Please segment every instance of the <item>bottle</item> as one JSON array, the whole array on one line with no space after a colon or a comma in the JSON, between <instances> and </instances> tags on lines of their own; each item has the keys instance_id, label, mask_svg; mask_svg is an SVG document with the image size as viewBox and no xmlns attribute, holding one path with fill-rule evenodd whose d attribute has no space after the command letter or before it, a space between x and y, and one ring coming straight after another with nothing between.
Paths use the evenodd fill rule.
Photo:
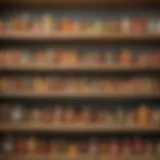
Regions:
<instances>
[{"instance_id":1,"label":"bottle","mask_svg":"<svg viewBox=\"0 0 160 160\"><path fill-rule=\"evenodd\" d=\"M131 24L130 19L131 18L125 17L124 17L121 22L121 31L124 33L129 33L130 31Z\"/></svg>"},{"instance_id":2,"label":"bottle","mask_svg":"<svg viewBox=\"0 0 160 160\"><path fill-rule=\"evenodd\" d=\"M151 117L152 121L152 125L155 126L159 127L160 125L160 109L156 108L154 108L153 110L152 108Z\"/></svg>"},{"instance_id":3,"label":"bottle","mask_svg":"<svg viewBox=\"0 0 160 160\"><path fill-rule=\"evenodd\" d=\"M52 24L53 26L52 22L53 24L52 20L53 22L52 17L50 14L45 14L44 16L43 14L42 20L42 24L43 28L42 26L43 29L42 29L44 33L51 33L52 31L52 27L53 29Z\"/></svg>"},{"instance_id":4,"label":"bottle","mask_svg":"<svg viewBox=\"0 0 160 160\"><path fill-rule=\"evenodd\" d=\"M62 107L63 106L58 105L56 106L55 106L53 114L54 114L53 117L53 122L56 124L60 124L62 121L62 117L63 119L64 113Z\"/></svg>"},{"instance_id":5,"label":"bottle","mask_svg":"<svg viewBox=\"0 0 160 160\"><path fill-rule=\"evenodd\" d=\"M41 114L40 109L36 108L33 108L31 111L31 115L32 119L31 117L33 123L38 123L40 120Z\"/></svg>"},{"instance_id":6,"label":"bottle","mask_svg":"<svg viewBox=\"0 0 160 160\"><path fill-rule=\"evenodd\" d=\"M71 159L75 159L78 155L78 148L76 144L70 144L68 150L69 158Z\"/></svg>"},{"instance_id":7,"label":"bottle","mask_svg":"<svg viewBox=\"0 0 160 160\"><path fill-rule=\"evenodd\" d=\"M150 155L154 154L153 153L153 142L150 140L148 140L146 141L144 146L146 147L144 148L145 150L144 149L145 154Z\"/></svg>"},{"instance_id":8,"label":"bottle","mask_svg":"<svg viewBox=\"0 0 160 160\"><path fill-rule=\"evenodd\" d=\"M68 123L72 124L74 120L75 113L74 112L73 107L70 106L70 107L65 110L65 122Z\"/></svg>"}]
</instances>

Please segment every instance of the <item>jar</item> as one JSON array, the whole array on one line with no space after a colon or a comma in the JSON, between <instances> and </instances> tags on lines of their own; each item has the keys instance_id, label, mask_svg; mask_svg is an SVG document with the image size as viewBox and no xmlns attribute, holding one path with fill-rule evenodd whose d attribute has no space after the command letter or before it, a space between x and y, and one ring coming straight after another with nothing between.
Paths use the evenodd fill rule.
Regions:
<instances>
[{"instance_id":1,"label":"jar","mask_svg":"<svg viewBox=\"0 0 160 160\"><path fill-rule=\"evenodd\" d=\"M11 115L11 120L15 122L16 121L17 122L21 122L23 115L23 110L21 105L15 105L12 110Z\"/></svg>"},{"instance_id":2,"label":"jar","mask_svg":"<svg viewBox=\"0 0 160 160\"><path fill-rule=\"evenodd\" d=\"M45 14L47 15L43 15L42 20L43 32L46 33L51 33L53 28L52 27L53 23L52 25L53 21L52 23L52 16L49 14Z\"/></svg>"},{"instance_id":3,"label":"jar","mask_svg":"<svg viewBox=\"0 0 160 160\"><path fill-rule=\"evenodd\" d=\"M37 151L38 143L36 139L37 138L32 137L28 139L27 142L27 147L26 145L27 149L27 152L30 154L32 154L36 152Z\"/></svg>"},{"instance_id":4,"label":"jar","mask_svg":"<svg viewBox=\"0 0 160 160\"><path fill-rule=\"evenodd\" d=\"M153 142L151 140L147 140L145 143L145 154L150 155L152 155L153 151Z\"/></svg>"},{"instance_id":5,"label":"jar","mask_svg":"<svg viewBox=\"0 0 160 160\"><path fill-rule=\"evenodd\" d=\"M22 154L22 155L26 153L26 148L25 143L26 143L24 138L20 138L16 140L15 151L16 149L16 154Z\"/></svg>"},{"instance_id":6,"label":"jar","mask_svg":"<svg viewBox=\"0 0 160 160\"><path fill-rule=\"evenodd\" d=\"M5 31L6 29L6 28L5 24L3 20L0 20L0 33Z\"/></svg>"},{"instance_id":7,"label":"jar","mask_svg":"<svg viewBox=\"0 0 160 160\"><path fill-rule=\"evenodd\" d=\"M124 122L125 114L124 109L120 108L122 109L118 109L117 107L116 112L116 119L117 123L124 124Z\"/></svg>"},{"instance_id":8,"label":"jar","mask_svg":"<svg viewBox=\"0 0 160 160\"><path fill-rule=\"evenodd\" d=\"M131 140L129 139L124 139L122 142L122 149L121 150L122 154L127 155L131 155L132 153L132 147Z\"/></svg>"},{"instance_id":9,"label":"jar","mask_svg":"<svg viewBox=\"0 0 160 160\"><path fill-rule=\"evenodd\" d=\"M56 105L58 106L55 106L53 113L54 114L53 117L53 122L58 124L62 122L62 119L64 115L64 110L63 112L62 106Z\"/></svg>"},{"instance_id":10,"label":"jar","mask_svg":"<svg viewBox=\"0 0 160 160\"><path fill-rule=\"evenodd\" d=\"M125 123L129 126L137 124L136 123L136 111L134 109L130 109L128 110L127 110L125 119Z\"/></svg>"},{"instance_id":11,"label":"jar","mask_svg":"<svg viewBox=\"0 0 160 160\"><path fill-rule=\"evenodd\" d=\"M132 60L132 58L131 51L126 49L127 50L123 50L121 53L120 58L120 63L123 64L131 64Z\"/></svg>"},{"instance_id":12,"label":"jar","mask_svg":"<svg viewBox=\"0 0 160 160\"><path fill-rule=\"evenodd\" d=\"M89 146L88 150L89 154L94 155L98 154L99 149L99 145L97 140L93 139L92 138L89 142L89 144L88 148Z\"/></svg>"},{"instance_id":13,"label":"jar","mask_svg":"<svg viewBox=\"0 0 160 160\"><path fill-rule=\"evenodd\" d=\"M7 105L9 104L2 104L2 106L0 106L0 122L6 122L10 121L11 117L11 110L9 106Z\"/></svg>"},{"instance_id":14,"label":"jar","mask_svg":"<svg viewBox=\"0 0 160 160\"><path fill-rule=\"evenodd\" d=\"M41 119L42 123L47 123L48 124L52 122L53 114L52 110L47 108L43 109L43 110L41 114Z\"/></svg>"},{"instance_id":15,"label":"jar","mask_svg":"<svg viewBox=\"0 0 160 160\"><path fill-rule=\"evenodd\" d=\"M86 123L90 123L92 118L92 113L91 109L87 106L83 106L85 107L83 108L81 114L82 118L82 122L88 124Z\"/></svg>"},{"instance_id":16,"label":"jar","mask_svg":"<svg viewBox=\"0 0 160 160\"><path fill-rule=\"evenodd\" d=\"M138 124L145 127L149 125L151 113L150 114L150 110L147 106L143 105L139 107L138 110L137 116Z\"/></svg>"},{"instance_id":17,"label":"jar","mask_svg":"<svg viewBox=\"0 0 160 160\"><path fill-rule=\"evenodd\" d=\"M130 32L131 24L130 18L126 17L124 17L121 21L121 31L124 33L129 33Z\"/></svg>"},{"instance_id":18,"label":"jar","mask_svg":"<svg viewBox=\"0 0 160 160\"><path fill-rule=\"evenodd\" d=\"M76 144L70 144L68 150L69 158L76 158L78 155L78 148Z\"/></svg>"},{"instance_id":19,"label":"jar","mask_svg":"<svg viewBox=\"0 0 160 160\"><path fill-rule=\"evenodd\" d=\"M63 20L62 25L62 31L65 32L73 32L74 30L74 23L71 19L67 18Z\"/></svg>"},{"instance_id":20,"label":"jar","mask_svg":"<svg viewBox=\"0 0 160 160\"><path fill-rule=\"evenodd\" d=\"M152 125L155 126L159 127L160 125L160 109L156 108L154 108L153 110L152 108L151 117L152 121Z\"/></svg>"},{"instance_id":21,"label":"jar","mask_svg":"<svg viewBox=\"0 0 160 160\"><path fill-rule=\"evenodd\" d=\"M143 152L144 147L143 144L142 140L140 138L136 138L135 140L134 138L133 145L134 154L142 154Z\"/></svg>"},{"instance_id":22,"label":"jar","mask_svg":"<svg viewBox=\"0 0 160 160\"><path fill-rule=\"evenodd\" d=\"M74 118L75 114L73 108L74 107L70 107L66 109L65 112L65 120L63 120L67 123L73 124L72 123L74 122Z\"/></svg>"},{"instance_id":23,"label":"jar","mask_svg":"<svg viewBox=\"0 0 160 160\"><path fill-rule=\"evenodd\" d=\"M13 153L15 145L12 137L8 137L4 140L3 145L2 147L4 152L8 154L11 153Z\"/></svg>"},{"instance_id":24,"label":"jar","mask_svg":"<svg viewBox=\"0 0 160 160\"><path fill-rule=\"evenodd\" d=\"M110 151L111 155L115 156L119 154L120 150L119 146L119 142L116 140L112 140L110 143Z\"/></svg>"},{"instance_id":25,"label":"jar","mask_svg":"<svg viewBox=\"0 0 160 160\"><path fill-rule=\"evenodd\" d=\"M39 154L48 154L50 152L50 148L49 141L45 140L40 140L38 147L38 149L37 149Z\"/></svg>"},{"instance_id":26,"label":"jar","mask_svg":"<svg viewBox=\"0 0 160 160\"><path fill-rule=\"evenodd\" d=\"M152 19L148 20L148 24L147 27L148 25L147 30L149 33L155 33L156 31L156 20L155 19Z\"/></svg>"}]
</instances>

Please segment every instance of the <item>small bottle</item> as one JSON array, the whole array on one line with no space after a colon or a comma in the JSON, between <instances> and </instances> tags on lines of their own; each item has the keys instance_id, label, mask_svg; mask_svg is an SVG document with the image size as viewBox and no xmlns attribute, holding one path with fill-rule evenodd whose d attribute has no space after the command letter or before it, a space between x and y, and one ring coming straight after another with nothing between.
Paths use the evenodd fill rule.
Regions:
<instances>
[{"instance_id":1,"label":"small bottle","mask_svg":"<svg viewBox=\"0 0 160 160\"><path fill-rule=\"evenodd\" d=\"M91 109L87 106L85 106L82 110L81 114L82 116L82 122L85 123L90 123L91 121L92 116L91 118L92 114Z\"/></svg>"},{"instance_id":2,"label":"small bottle","mask_svg":"<svg viewBox=\"0 0 160 160\"><path fill-rule=\"evenodd\" d=\"M160 125L160 109L154 108L153 110L152 108L151 117L152 121L152 125L159 127Z\"/></svg>"},{"instance_id":3,"label":"small bottle","mask_svg":"<svg viewBox=\"0 0 160 160\"><path fill-rule=\"evenodd\" d=\"M125 114L124 109L120 108L122 109L116 109L116 119L117 123L123 124L124 122Z\"/></svg>"},{"instance_id":4,"label":"small bottle","mask_svg":"<svg viewBox=\"0 0 160 160\"><path fill-rule=\"evenodd\" d=\"M112 140L110 144L110 151L111 155L115 156L119 154L120 150L119 146L119 142L116 140Z\"/></svg>"},{"instance_id":5,"label":"small bottle","mask_svg":"<svg viewBox=\"0 0 160 160\"><path fill-rule=\"evenodd\" d=\"M131 125L135 125L136 123L136 113L134 109L129 109L126 113L125 119L125 123L130 126Z\"/></svg>"},{"instance_id":6,"label":"small bottle","mask_svg":"<svg viewBox=\"0 0 160 160\"><path fill-rule=\"evenodd\" d=\"M43 15L42 21L43 31L45 33L51 33L52 31L52 16L49 14L45 14L47 15Z\"/></svg>"},{"instance_id":7,"label":"small bottle","mask_svg":"<svg viewBox=\"0 0 160 160\"><path fill-rule=\"evenodd\" d=\"M41 114L41 117L42 123L47 123L47 124L52 122L53 114L51 110L49 109L44 109Z\"/></svg>"},{"instance_id":8,"label":"small bottle","mask_svg":"<svg viewBox=\"0 0 160 160\"><path fill-rule=\"evenodd\" d=\"M31 112L31 118L33 123L38 123L40 120L41 114L40 109L36 108L33 108Z\"/></svg>"}]
</instances>

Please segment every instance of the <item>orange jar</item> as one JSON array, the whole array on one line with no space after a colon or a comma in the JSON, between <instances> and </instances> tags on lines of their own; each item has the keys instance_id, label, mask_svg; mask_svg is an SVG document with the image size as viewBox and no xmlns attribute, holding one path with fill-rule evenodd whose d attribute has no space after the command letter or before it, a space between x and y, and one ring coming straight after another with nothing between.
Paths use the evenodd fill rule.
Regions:
<instances>
[{"instance_id":1,"label":"orange jar","mask_svg":"<svg viewBox=\"0 0 160 160\"><path fill-rule=\"evenodd\" d=\"M150 110L147 106L143 105L139 107L137 114L137 123L142 126L146 126L149 125L150 117L151 115Z\"/></svg>"}]
</instances>

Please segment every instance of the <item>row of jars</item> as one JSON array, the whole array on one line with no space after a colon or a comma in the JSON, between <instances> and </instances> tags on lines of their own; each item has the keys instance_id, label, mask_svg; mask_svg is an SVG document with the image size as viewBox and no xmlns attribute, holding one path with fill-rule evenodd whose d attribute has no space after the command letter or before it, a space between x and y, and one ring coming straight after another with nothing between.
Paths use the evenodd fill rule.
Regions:
<instances>
[{"instance_id":1,"label":"row of jars","mask_svg":"<svg viewBox=\"0 0 160 160\"><path fill-rule=\"evenodd\" d=\"M0 21L0 32L11 31L15 31L20 32L18 31L33 32L39 32L50 33L55 31L66 32L75 32L96 33L108 33L112 32L121 33L138 33L148 32L151 33L159 33L160 31L160 20L155 18L151 18L149 19L142 17L123 17L120 19L105 20L101 19L90 20L90 19L86 20L72 19L71 17L67 17L59 19L58 19L51 14L45 14L41 16L38 17L38 16L34 18L34 14L25 13L27 14L17 14L16 16L10 15L10 17L4 18L2 17Z\"/></svg>"},{"instance_id":2,"label":"row of jars","mask_svg":"<svg viewBox=\"0 0 160 160\"><path fill-rule=\"evenodd\" d=\"M150 107L143 105L140 106L135 108L130 108L128 109L124 107L108 108L103 108L99 106L97 110L91 106L87 105L77 109L77 108L72 106L68 106L56 105L52 107L37 107L33 106L33 107L24 106L20 104L14 105L12 106L4 104L0 106L0 122L16 122L31 123L36 122L34 123L55 124L67 124L65 123L72 124L106 124L118 124L124 126L122 125L128 124L144 126L150 126L148 125L156 126L160 126L160 108L156 107Z\"/></svg>"},{"instance_id":3,"label":"row of jars","mask_svg":"<svg viewBox=\"0 0 160 160\"><path fill-rule=\"evenodd\" d=\"M93 137L89 139L85 140L81 139L82 140L68 140L64 138L63 139L57 138L58 139L54 139L48 138L50 139L31 137L20 137L18 138L9 136L5 138L1 141L2 145L1 144L1 149L4 153L20 155L21 153L22 155L29 154L49 154L56 155L62 153L75 156L79 154L83 154L83 153L91 155L97 155L95 154L104 155L132 155L155 154L153 155L158 154L160 153L160 140L145 139L145 140L138 137L131 138L125 137L127 138L115 138L117 137L98 139Z\"/></svg>"},{"instance_id":4,"label":"row of jars","mask_svg":"<svg viewBox=\"0 0 160 160\"><path fill-rule=\"evenodd\" d=\"M75 64L73 65L82 64L93 64L91 65L100 64L122 64L149 65L153 65L160 64L160 53L159 51L153 52L139 52L141 53L134 52L128 49L123 50L118 53L110 52L103 53L95 52L91 52L81 53L77 51L79 50L73 49L74 50L51 49L41 50L36 52L32 52L28 50L26 51L18 50L9 50L5 49L0 51L0 63L3 64L47 64L57 64L64 65L62 64L70 65Z\"/></svg>"},{"instance_id":5,"label":"row of jars","mask_svg":"<svg viewBox=\"0 0 160 160\"><path fill-rule=\"evenodd\" d=\"M156 93L160 91L159 89L160 87L159 79L153 78L142 77L126 78L108 78L102 77L104 78L92 77L73 77L51 76L45 77L19 76L2 76L4 77L0 77L0 91L2 92L15 91L26 91L49 92L58 92L77 93L111 93L115 92L124 93L149 93L153 92Z\"/></svg>"}]
</instances>

